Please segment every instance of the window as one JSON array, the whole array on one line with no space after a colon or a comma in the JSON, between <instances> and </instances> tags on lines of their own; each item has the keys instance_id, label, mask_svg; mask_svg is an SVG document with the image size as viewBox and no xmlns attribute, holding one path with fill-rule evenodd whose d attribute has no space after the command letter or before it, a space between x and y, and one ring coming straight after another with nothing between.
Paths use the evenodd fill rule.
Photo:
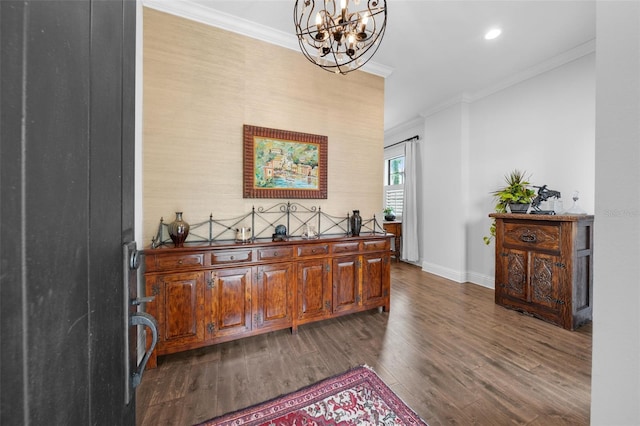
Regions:
<instances>
[{"instance_id":1,"label":"window","mask_svg":"<svg viewBox=\"0 0 640 426\"><path fill-rule=\"evenodd\" d=\"M400 157L397 157L386 161L387 179L386 185L404 185L404 156Z\"/></svg>"},{"instance_id":2,"label":"window","mask_svg":"<svg viewBox=\"0 0 640 426\"><path fill-rule=\"evenodd\" d=\"M403 208L405 165L405 158L403 155L385 159L384 199L385 207L392 207L397 217L401 217Z\"/></svg>"}]
</instances>

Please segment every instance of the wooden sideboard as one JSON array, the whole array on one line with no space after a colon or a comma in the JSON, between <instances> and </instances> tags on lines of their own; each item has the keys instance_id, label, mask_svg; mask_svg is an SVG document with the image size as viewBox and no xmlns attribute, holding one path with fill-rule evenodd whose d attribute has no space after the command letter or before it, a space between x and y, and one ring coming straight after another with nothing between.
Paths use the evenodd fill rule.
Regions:
<instances>
[{"instance_id":1,"label":"wooden sideboard","mask_svg":"<svg viewBox=\"0 0 640 426\"><path fill-rule=\"evenodd\" d=\"M572 331L592 319L593 235L593 227L594 217L589 215L558 215L496 214L488 215L496 220L495 281L495 302L500 305L527 313Z\"/></svg>"},{"instance_id":2,"label":"wooden sideboard","mask_svg":"<svg viewBox=\"0 0 640 426\"><path fill-rule=\"evenodd\" d=\"M402 254L401 248L402 236L402 222L398 221L384 221L382 225L385 231L394 235L394 243L392 252L392 256L394 256L397 262L399 262Z\"/></svg>"},{"instance_id":3,"label":"wooden sideboard","mask_svg":"<svg viewBox=\"0 0 640 426\"><path fill-rule=\"evenodd\" d=\"M249 243L218 243L194 245L185 244L183 248L165 247L144 250L146 296L154 296L154 300L146 305L147 311L156 318L158 325L158 344L148 363L149 369L157 366L157 356L183 351L290 327L294 334L302 324L379 307L389 312L390 304L390 235L379 234L363 235L357 237L325 237L309 240L297 238L282 242L260 241Z\"/></svg>"}]
</instances>

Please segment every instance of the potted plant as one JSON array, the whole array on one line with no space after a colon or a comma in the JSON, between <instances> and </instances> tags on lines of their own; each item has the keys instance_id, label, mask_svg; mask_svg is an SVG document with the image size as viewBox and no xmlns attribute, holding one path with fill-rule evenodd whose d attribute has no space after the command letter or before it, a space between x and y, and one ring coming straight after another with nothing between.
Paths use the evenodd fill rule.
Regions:
<instances>
[{"instance_id":1,"label":"potted plant","mask_svg":"<svg viewBox=\"0 0 640 426\"><path fill-rule=\"evenodd\" d=\"M392 221L396 219L393 208L389 206L387 206L383 211L384 215L384 219L387 221Z\"/></svg>"},{"instance_id":2,"label":"potted plant","mask_svg":"<svg viewBox=\"0 0 640 426\"><path fill-rule=\"evenodd\" d=\"M526 213L528 210L535 195L535 191L529 187L528 177L525 176L525 172L515 169L504 177L507 185L491 193L494 197L496 201L495 210L498 213ZM489 244L492 238L495 237L495 220L490 227L490 236L483 237L485 244Z\"/></svg>"}]
</instances>

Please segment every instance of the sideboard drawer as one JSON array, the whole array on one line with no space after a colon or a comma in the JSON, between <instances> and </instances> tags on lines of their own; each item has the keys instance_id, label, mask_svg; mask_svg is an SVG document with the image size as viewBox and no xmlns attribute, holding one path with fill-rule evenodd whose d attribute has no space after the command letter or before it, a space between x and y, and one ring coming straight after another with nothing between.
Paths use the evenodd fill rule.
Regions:
<instances>
[{"instance_id":1,"label":"sideboard drawer","mask_svg":"<svg viewBox=\"0 0 640 426\"><path fill-rule=\"evenodd\" d=\"M215 251L211 253L211 264L224 264L228 263L249 262L253 260L252 250L241 250L219 251Z\"/></svg>"},{"instance_id":2,"label":"sideboard drawer","mask_svg":"<svg viewBox=\"0 0 640 426\"><path fill-rule=\"evenodd\" d=\"M305 245L297 247L297 253L298 257L312 256L319 255L324 255L329 253L329 244L315 244L313 245Z\"/></svg>"},{"instance_id":3,"label":"sideboard drawer","mask_svg":"<svg viewBox=\"0 0 640 426\"><path fill-rule=\"evenodd\" d=\"M288 247L266 248L258 250L258 260L288 259L293 258L293 247Z\"/></svg>"},{"instance_id":4,"label":"sideboard drawer","mask_svg":"<svg viewBox=\"0 0 640 426\"><path fill-rule=\"evenodd\" d=\"M356 253L360 250L359 246L360 248L359 242L355 241L356 242L334 243L333 246L333 254L352 253Z\"/></svg>"},{"instance_id":5,"label":"sideboard drawer","mask_svg":"<svg viewBox=\"0 0 640 426\"><path fill-rule=\"evenodd\" d=\"M527 224L504 222L504 246L517 247L527 249L535 248L545 250L560 250L560 224Z\"/></svg>"},{"instance_id":6,"label":"sideboard drawer","mask_svg":"<svg viewBox=\"0 0 640 426\"><path fill-rule=\"evenodd\" d=\"M204 266L204 253L197 253L193 254L170 255L162 256L156 256L156 265L158 270L166 270L183 269L195 267L200 267Z\"/></svg>"},{"instance_id":7,"label":"sideboard drawer","mask_svg":"<svg viewBox=\"0 0 640 426\"><path fill-rule=\"evenodd\" d=\"M364 250L367 251L372 251L387 250L391 247L390 246L389 240L385 239L386 240L366 241L364 243Z\"/></svg>"}]
</instances>

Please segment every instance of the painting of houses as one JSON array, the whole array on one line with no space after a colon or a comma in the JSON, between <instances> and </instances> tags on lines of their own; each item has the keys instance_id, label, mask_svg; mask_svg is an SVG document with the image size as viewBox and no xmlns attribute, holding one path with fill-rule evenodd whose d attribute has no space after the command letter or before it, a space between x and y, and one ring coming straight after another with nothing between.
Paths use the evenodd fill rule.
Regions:
<instances>
[{"instance_id":1,"label":"painting of houses","mask_svg":"<svg viewBox=\"0 0 640 426\"><path fill-rule=\"evenodd\" d=\"M316 143L292 141L263 137L254 137L254 188L263 189L300 189L315 190L319 189L318 170L320 146Z\"/></svg>"}]
</instances>

